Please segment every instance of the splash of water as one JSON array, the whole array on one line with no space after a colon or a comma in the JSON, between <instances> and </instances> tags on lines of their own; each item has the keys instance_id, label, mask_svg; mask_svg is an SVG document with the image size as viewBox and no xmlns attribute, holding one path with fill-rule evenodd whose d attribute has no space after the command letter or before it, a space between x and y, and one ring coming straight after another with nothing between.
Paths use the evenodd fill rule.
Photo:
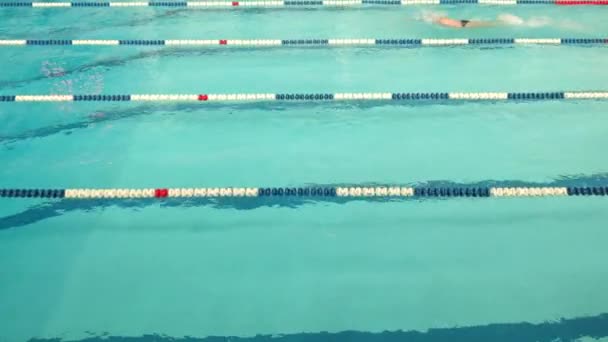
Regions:
<instances>
[{"instance_id":1,"label":"splash of water","mask_svg":"<svg viewBox=\"0 0 608 342\"><path fill-rule=\"evenodd\" d=\"M425 10L422 10L416 17L417 20L420 20L429 23L433 23L437 21L439 19L447 16L447 13L443 12L437 12Z\"/></svg>"},{"instance_id":2,"label":"splash of water","mask_svg":"<svg viewBox=\"0 0 608 342\"><path fill-rule=\"evenodd\" d=\"M497 20L503 23L510 25L514 25L519 26L524 24L525 22L523 19L514 15L508 14L502 14L497 17Z\"/></svg>"}]
</instances>

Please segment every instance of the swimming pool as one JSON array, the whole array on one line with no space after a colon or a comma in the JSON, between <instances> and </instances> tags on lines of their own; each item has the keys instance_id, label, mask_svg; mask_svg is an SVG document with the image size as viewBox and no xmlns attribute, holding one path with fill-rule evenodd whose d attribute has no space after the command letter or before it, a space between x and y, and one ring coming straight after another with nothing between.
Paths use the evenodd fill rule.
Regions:
<instances>
[{"instance_id":1,"label":"swimming pool","mask_svg":"<svg viewBox=\"0 0 608 342\"><path fill-rule=\"evenodd\" d=\"M605 283L608 166L605 158L608 60L606 6L486 6L469 4L406 6L384 4L338 8L313 4L297 6L189 6L174 2L162 6L64 7L43 8L4 6L0 10L0 56L3 66L0 81L0 190L0 341L46 340L161 340L237 336L247 340L320 340L504 341L601 340L608 337L608 299ZM487 20L509 12L526 20L523 25L461 30L437 27L422 20L431 12Z\"/></svg>"}]
</instances>

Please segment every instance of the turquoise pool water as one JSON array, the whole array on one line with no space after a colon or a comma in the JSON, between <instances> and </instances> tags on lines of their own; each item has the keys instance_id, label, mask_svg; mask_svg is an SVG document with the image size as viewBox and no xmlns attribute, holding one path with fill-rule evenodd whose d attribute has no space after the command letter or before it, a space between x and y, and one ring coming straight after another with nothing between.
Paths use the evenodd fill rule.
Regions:
<instances>
[{"instance_id":1,"label":"turquoise pool water","mask_svg":"<svg viewBox=\"0 0 608 342\"><path fill-rule=\"evenodd\" d=\"M444 341L426 330L441 329L453 340L473 340L460 326L498 341L596 340L608 336L606 251L608 214L605 197L565 197L559 198L380 200L332 201L328 200L88 201L0 198L0 342L58 338L70 341L112 335L116 340L152 334L180 337L237 336L251 338L259 334L294 340L388 340L385 330L419 331L424 341ZM608 142L605 101L378 103L161 104L157 103L0 103L0 188L283 186L447 182L462 184L594 184L608 181L605 147ZM117 46L100 47L48 46L0 47L0 94L101 94L172 93L514 91L606 90L608 73L607 46L535 46L402 48L386 47L224 49ZM473 38L477 37L600 38L608 35L608 8L541 6L492 7L476 6L423 6L403 8L202 10L89 8L85 9L0 9L0 39L108 39ZM523 18L528 24L469 31L435 27L421 20L431 10L459 18L493 19L507 12ZM530 336L527 323L549 334ZM355 330L363 335L322 335Z\"/></svg>"}]
</instances>

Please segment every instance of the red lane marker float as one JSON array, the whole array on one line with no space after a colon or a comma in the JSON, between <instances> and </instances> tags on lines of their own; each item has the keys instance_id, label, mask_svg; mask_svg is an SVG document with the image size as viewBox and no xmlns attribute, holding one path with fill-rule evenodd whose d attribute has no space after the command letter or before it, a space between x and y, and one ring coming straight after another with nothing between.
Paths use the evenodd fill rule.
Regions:
<instances>
[{"instance_id":1,"label":"red lane marker float","mask_svg":"<svg viewBox=\"0 0 608 342\"><path fill-rule=\"evenodd\" d=\"M233 1L232 4L232 6L239 6L239 2L235 1Z\"/></svg>"},{"instance_id":2,"label":"red lane marker float","mask_svg":"<svg viewBox=\"0 0 608 342\"><path fill-rule=\"evenodd\" d=\"M554 2L557 5L608 5L608 0L558 0Z\"/></svg>"},{"instance_id":3,"label":"red lane marker float","mask_svg":"<svg viewBox=\"0 0 608 342\"><path fill-rule=\"evenodd\" d=\"M168 189L155 189L155 197L158 198L163 198L168 196Z\"/></svg>"},{"instance_id":4,"label":"red lane marker float","mask_svg":"<svg viewBox=\"0 0 608 342\"><path fill-rule=\"evenodd\" d=\"M219 40L219 44L222 45L226 45L227 44L227 40Z\"/></svg>"},{"instance_id":5,"label":"red lane marker float","mask_svg":"<svg viewBox=\"0 0 608 342\"><path fill-rule=\"evenodd\" d=\"M198 100L201 101L207 101L208 99L208 95L206 94L199 94L198 96Z\"/></svg>"}]
</instances>

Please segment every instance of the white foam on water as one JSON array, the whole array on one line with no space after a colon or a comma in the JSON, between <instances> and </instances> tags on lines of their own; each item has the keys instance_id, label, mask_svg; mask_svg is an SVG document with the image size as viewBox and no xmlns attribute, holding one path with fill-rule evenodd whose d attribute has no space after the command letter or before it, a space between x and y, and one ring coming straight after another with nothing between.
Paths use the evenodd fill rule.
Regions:
<instances>
[{"instance_id":1,"label":"white foam on water","mask_svg":"<svg viewBox=\"0 0 608 342\"><path fill-rule=\"evenodd\" d=\"M569 19L557 21L547 16L539 16L531 17L524 19L520 17L510 14L506 13L498 16L497 21L501 22L507 25L528 27L531 28L537 28L550 26L558 28L565 29L579 30L583 28L583 26L576 22Z\"/></svg>"},{"instance_id":2,"label":"white foam on water","mask_svg":"<svg viewBox=\"0 0 608 342\"><path fill-rule=\"evenodd\" d=\"M439 19L447 16L447 13L443 12L433 11L424 10L420 12L419 12L417 16L416 17L417 20L423 21L429 23L434 23Z\"/></svg>"},{"instance_id":3,"label":"white foam on water","mask_svg":"<svg viewBox=\"0 0 608 342\"><path fill-rule=\"evenodd\" d=\"M508 14L502 14L497 17L497 21L510 25L521 25L525 23L525 21L521 18L514 15Z\"/></svg>"}]
</instances>

